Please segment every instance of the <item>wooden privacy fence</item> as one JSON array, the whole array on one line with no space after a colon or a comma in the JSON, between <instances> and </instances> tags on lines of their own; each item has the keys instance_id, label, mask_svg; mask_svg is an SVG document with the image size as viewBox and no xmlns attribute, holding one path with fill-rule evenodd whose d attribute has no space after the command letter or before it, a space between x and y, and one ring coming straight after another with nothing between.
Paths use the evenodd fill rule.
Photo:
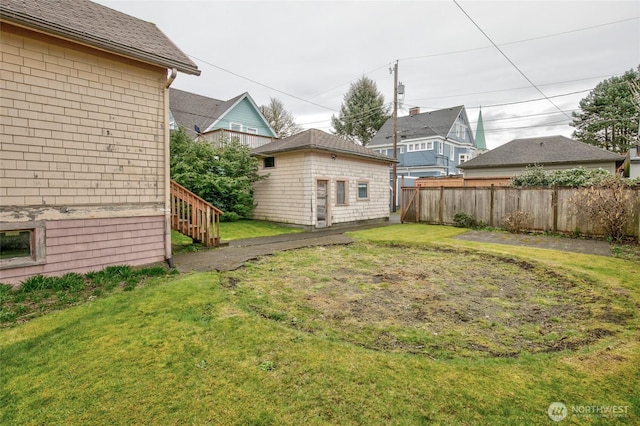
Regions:
<instances>
[{"instance_id":1,"label":"wooden privacy fence","mask_svg":"<svg viewBox=\"0 0 640 426\"><path fill-rule=\"evenodd\" d=\"M522 211L528 214L530 221L530 230L595 235L602 235L604 231L600 227L579 215L570 200L578 189L561 187L551 188L519 188L490 186L492 187L401 187L401 222L422 222L434 224L454 224L454 216L458 213L465 213L473 217L477 223L500 228L504 227L504 221L513 212ZM626 235L640 237L640 188L629 189L632 193L633 207Z\"/></svg>"},{"instance_id":2,"label":"wooden privacy fence","mask_svg":"<svg viewBox=\"0 0 640 426\"><path fill-rule=\"evenodd\" d=\"M172 180L170 185L171 209L171 228L190 237L195 241L204 244L208 247L218 246L220 242L220 216L223 212L208 202Z\"/></svg>"}]
</instances>

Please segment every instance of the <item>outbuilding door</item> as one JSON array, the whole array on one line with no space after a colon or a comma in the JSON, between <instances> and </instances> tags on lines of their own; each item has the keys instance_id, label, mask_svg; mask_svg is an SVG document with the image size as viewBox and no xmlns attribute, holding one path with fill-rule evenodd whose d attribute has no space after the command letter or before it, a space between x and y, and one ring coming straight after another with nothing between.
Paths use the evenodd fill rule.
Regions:
<instances>
[{"instance_id":1,"label":"outbuilding door","mask_svg":"<svg viewBox=\"0 0 640 426\"><path fill-rule=\"evenodd\" d=\"M323 228L327 226L328 200L328 180L317 180L316 195L317 193L316 224L316 228Z\"/></svg>"}]
</instances>

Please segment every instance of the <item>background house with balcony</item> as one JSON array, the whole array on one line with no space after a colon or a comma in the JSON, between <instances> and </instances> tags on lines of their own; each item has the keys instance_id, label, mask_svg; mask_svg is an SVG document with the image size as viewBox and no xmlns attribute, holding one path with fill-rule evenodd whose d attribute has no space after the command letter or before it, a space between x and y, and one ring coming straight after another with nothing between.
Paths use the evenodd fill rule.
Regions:
<instances>
[{"instance_id":1,"label":"background house with balcony","mask_svg":"<svg viewBox=\"0 0 640 426\"><path fill-rule=\"evenodd\" d=\"M420 113L419 108L412 108L409 115L397 118L397 173L398 177L408 176L417 177L458 175L462 173L458 166L474 157L479 150L485 150L484 141L484 135L481 140L482 146L477 146L470 126L464 106L443 109L424 113ZM369 143L367 147L388 156L393 156L393 118L387 121Z\"/></svg>"},{"instance_id":2,"label":"background house with balcony","mask_svg":"<svg viewBox=\"0 0 640 426\"><path fill-rule=\"evenodd\" d=\"M172 130L182 126L194 140L203 140L218 143L236 138L244 145L255 148L277 139L277 135L260 111L252 97L246 92L227 101L220 100L176 89L170 88L170 126Z\"/></svg>"},{"instance_id":3,"label":"background house with balcony","mask_svg":"<svg viewBox=\"0 0 640 426\"><path fill-rule=\"evenodd\" d=\"M86 0L35 1L1 0L0 5L0 85L2 113L0 119L0 282L15 284L35 274L51 275L98 270L110 265L138 265L171 260L169 155L168 106L168 88L178 72L199 76L198 67L153 24Z\"/></svg>"}]
</instances>

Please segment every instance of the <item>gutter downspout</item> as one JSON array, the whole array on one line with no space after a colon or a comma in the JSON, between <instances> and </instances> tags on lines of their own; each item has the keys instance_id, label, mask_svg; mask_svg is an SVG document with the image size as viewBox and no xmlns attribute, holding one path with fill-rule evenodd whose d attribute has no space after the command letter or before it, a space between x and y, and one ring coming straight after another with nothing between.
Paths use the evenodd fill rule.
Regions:
<instances>
[{"instance_id":1,"label":"gutter downspout","mask_svg":"<svg viewBox=\"0 0 640 426\"><path fill-rule=\"evenodd\" d=\"M177 76L177 68L172 68L164 89L164 123L162 128L164 129L164 160L165 174L164 178L165 196L165 234L164 238L165 248L165 259L170 269L174 267L172 256L171 243L171 200L170 177L170 140L169 117L169 88Z\"/></svg>"},{"instance_id":2,"label":"gutter downspout","mask_svg":"<svg viewBox=\"0 0 640 426\"><path fill-rule=\"evenodd\" d=\"M172 68L171 71L171 73L167 80L167 82L165 88L169 88L175 79L177 75L177 70L176 68Z\"/></svg>"}]
</instances>

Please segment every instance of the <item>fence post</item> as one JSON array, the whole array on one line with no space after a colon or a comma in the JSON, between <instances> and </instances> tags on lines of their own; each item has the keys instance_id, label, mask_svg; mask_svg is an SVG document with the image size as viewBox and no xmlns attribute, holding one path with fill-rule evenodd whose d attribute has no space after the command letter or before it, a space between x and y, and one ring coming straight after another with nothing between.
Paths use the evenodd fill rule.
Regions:
<instances>
[{"instance_id":1,"label":"fence post","mask_svg":"<svg viewBox=\"0 0 640 426\"><path fill-rule=\"evenodd\" d=\"M439 224L442 225L443 225L443 216L444 192L444 186L440 186L440 191L439 210Z\"/></svg>"},{"instance_id":2,"label":"fence post","mask_svg":"<svg viewBox=\"0 0 640 426\"><path fill-rule=\"evenodd\" d=\"M554 185L553 189L552 198L552 205L553 219L552 230L554 233L557 232L558 214L558 187Z\"/></svg>"},{"instance_id":3,"label":"fence post","mask_svg":"<svg viewBox=\"0 0 640 426\"><path fill-rule=\"evenodd\" d=\"M494 226L494 184L491 184L490 191L490 217L489 226L492 227Z\"/></svg>"}]
</instances>

